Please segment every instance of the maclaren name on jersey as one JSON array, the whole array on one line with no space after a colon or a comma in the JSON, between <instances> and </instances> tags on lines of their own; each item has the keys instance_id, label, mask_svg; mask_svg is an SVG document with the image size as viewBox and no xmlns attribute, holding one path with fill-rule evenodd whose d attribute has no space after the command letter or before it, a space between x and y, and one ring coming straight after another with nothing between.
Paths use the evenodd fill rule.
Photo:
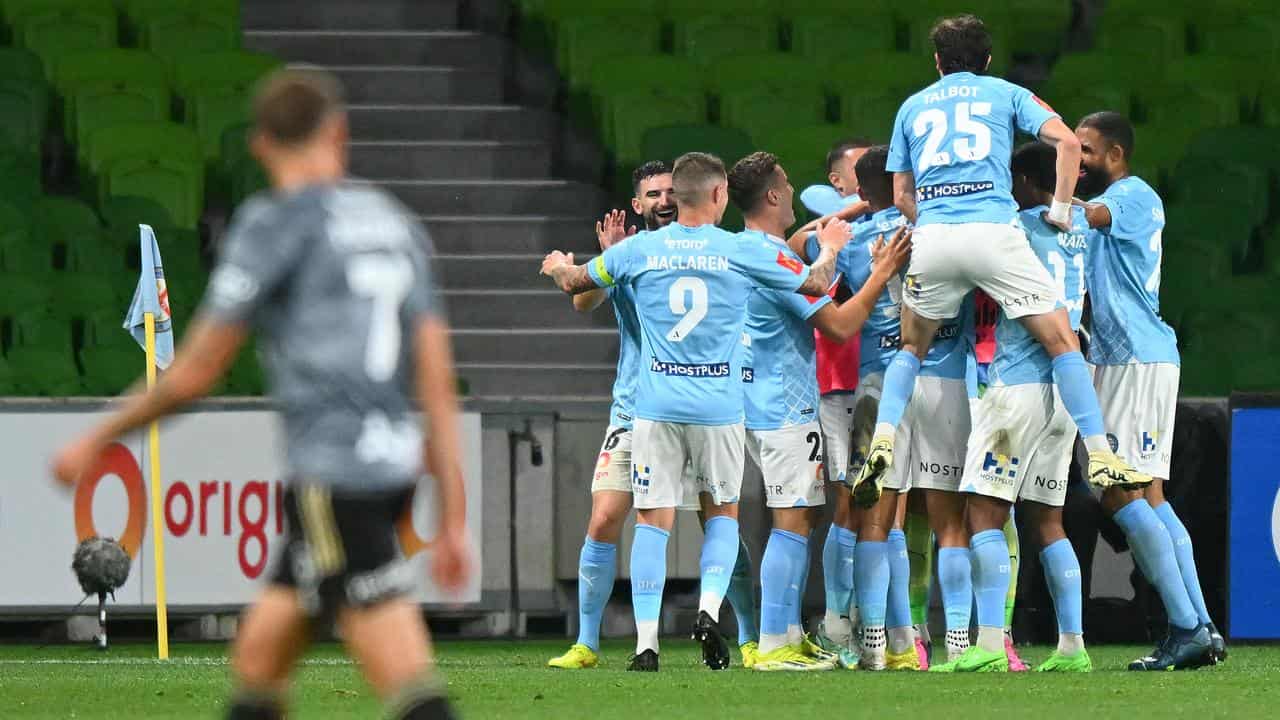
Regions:
<instances>
[{"instance_id":1,"label":"maclaren name on jersey","mask_svg":"<svg viewBox=\"0 0 1280 720\"><path fill-rule=\"evenodd\" d=\"M657 256L651 255L646 257L646 270L700 271L727 271L731 268L728 258L724 256L695 255L691 256L674 255L666 256Z\"/></svg>"}]
</instances>

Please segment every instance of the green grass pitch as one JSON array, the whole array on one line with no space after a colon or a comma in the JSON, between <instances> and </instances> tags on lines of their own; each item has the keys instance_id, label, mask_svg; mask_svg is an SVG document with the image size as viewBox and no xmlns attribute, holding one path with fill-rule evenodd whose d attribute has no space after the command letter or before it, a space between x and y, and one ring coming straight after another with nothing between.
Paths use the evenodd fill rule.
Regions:
<instances>
[{"instance_id":1,"label":"green grass pitch","mask_svg":"<svg viewBox=\"0 0 1280 720\"><path fill-rule=\"evenodd\" d=\"M695 646L687 640L665 639L661 674L646 675L623 673L630 647L624 642L607 643L600 669L571 672L546 669L545 660L568 646L563 640L443 642L438 649L442 669L463 717L575 720L682 718L897 718L928 717L1086 720L1163 718L1280 718L1280 646L1235 646L1226 665L1191 672L1144 674L1124 672L1125 662L1150 648L1111 646L1090 649L1097 668L1091 675L932 675L916 673L833 672L808 674L754 673L737 667L715 674L700 666ZM224 644L175 645L170 663L155 662L151 646L117 646L105 654L78 647L0 646L0 718L101 718L107 720L221 718L229 685ZM379 718L379 706L337 646L325 645L314 648L298 675L293 694L292 718ZM1050 648L1023 649L1027 662L1043 660Z\"/></svg>"}]
</instances>

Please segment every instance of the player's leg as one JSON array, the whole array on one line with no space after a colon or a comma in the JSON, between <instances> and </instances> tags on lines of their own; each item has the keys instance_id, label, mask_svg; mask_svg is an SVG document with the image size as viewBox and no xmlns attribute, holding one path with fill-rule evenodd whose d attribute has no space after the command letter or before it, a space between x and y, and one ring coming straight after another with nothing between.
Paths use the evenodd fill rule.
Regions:
<instances>
[{"instance_id":1,"label":"player's leg","mask_svg":"<svg viewBox=\"0 0 1280 720\"><path fill-rule=\"evenodd\" d=\"M1129 668L1137 670L1195 667L1211 660L1211 643L1208 628L1202 624L1187 590L1170 533L1141 489L1132 490L1113 486L1102 493L1103 506L1125 533L1136 564L1160 595L1170 621L1170 636L1151 655L1133 662ZM1144 441L1150 443L1150 434L1168 425L1167 435L1172 435L1172 417L1163 404L1176 402L1176 384L1170 393L1148 366L1132 364L1121 366L1098 366L1095 378L1107 425L1112 428L1119 452L1142 458ZM1167 467L1155 454L1150 453L1144 466L1158 474L1167 474Z\"/></svg>"},{"instance_id":2,"label":"player's leg","mask_svg":"<svg viewBox=\"0 0 1280 720\"><path fill-rule=\"evenodd\" d=\"M1013 642L1012 627L1017 594L1020 565L1021 545L1018 532L1016 511L1011 508L1002 530L1005 536L1009 554L1009 585L1004 604L1004 642L1011 672L1022 672L1030 670L1018 654Z\"/></svg>"},{"instance_id":3,"label":"player's leg","mask_svg":"<svg viewBox=\"0 0 1280 720\"><path fill-rule=\"evenodd\" d=\"M888 487L872 508L861 510L859 538L854 550L855 591L860 613L862 654L861 665L864 669L881 670L886 669L887 629L887 608L890 578L888 536L892 528L897 505L898 490Z\"/></svg>"},{"instance_id":4,"label":"player's leg","mask_svg":"<svg viewBox=\"0 0 1280 720\"><path fill-rule=\"evenodd\" d=\"M1010 513L1010 501L981 494L971 494L968 498L966 513L971 536L970 547L973 572L973 585L977 610L978 634L976 646L995 669L1008 670L1008 660L1005 648L1004 624L1004 606L1010 583L1009 549L1003 529ZM970 669L967 655L956 670Z\"/></svg>"},{"instance_id":5,"label":"player's leg","mask_svg":"<svg viewBox=\"0 0 1280 720\"><path fill-rule=\"evenodd\" d=\"M909 493L906 514L903 524L910 564L909 597L911 620L915 629L915 643L921 669L927 670L930 662L931 639L928 627L928 610L934 563L934 540L924 505L922 493Z\"/></svg>"},{"instance_id":6,"label":"player's leg","mask_svg":"<svg viewBox=\"0 0 1280 720\"><path fill-rule=\"evenodd\" d=\"M231 650L231 667L235 685L227 716L231 720L273 720L284 717L283 699L293 667L309 643L309 625L298 601L297 594L292 588L273 584L267 588L246 612Z\"/></svg>"},{"instance_id":7,"label":"player's leg","mask_svg":"<svg viewBox=\"0 0 1280 720\"><path fill-rule=\"evenodd\" d=\"M738 627L738 645L743 655L744 665L749 665L757 651L759 611L755 595L755 579L750 552L744 540L740 535L738 552L728 588L726 598L733 609Z\"/></svg>"},{"instance_id":8,"label":"player's leg","mask_svg":"<svg viewBox=\"0 0 1280 720\"><path fill-rule=\"evenodd\" d=\"M824 617L816 639L821 646L830 651L836 651L837 646L852 651L854 598L853 587L853 552L856 541L856 532L847 478L853 441L857 393L833 392L822 397L820 407L823 464L833 509L832 520L822 550L825 602Z\"/></svg>"},{"instance_id":9,"label":"player's leg","mask_svg":"<svg viewBox=\"0 0 1280 720\"><path fill-rule=\"evenodd\" d=\"M1053 602L1058 631L1057 646L1049 658L1036 668L1036 672L1090 672L1093 664L1084 646L1083 633L1083 597L1080 564L1073 547L1067 538L1062 522L1062 507L1025 499L1018 506L1019 515L1037 541L1046 582ZM1065 503L1065 487L1061 491Z\"/></svg>"},{"instance_id":10,"label":"player's leg","mask_svg":"<svg viewBox=\"0 0 1280 720\"><path fill-rule=\"evenodd\" d=\"M666 548L675 517L675 509L684 494L682 477L687 453L681 426L673 424L636 419L633 432L632 467L632 495L637 514L630 561L633 611L637 634L636 652L627 670L647 672L658 670L659 645L658 640L662 597L666 575Z\"/></svg>"},{"instance_id":11,"label":"player's leg","mask_svg":"<svg viewBox=\"0 0 1280 720\"><path fill-rule=\"evenodd\" d=\"M741 424L722 426L683 426L690 463L690 470L698 483L705 518L703 543L700 559L700 587L699 612L692 635L702 646L704 663L712 670L728 668L729 658L727 646L717 622L737 558L739 546L738 502L745 459L745 430Z\"/></svg>"},{"instance_id":12,"label":"player's leg","mask_svg":"<svg viewBox=\"0 0 1280 720\"><path fill-rule=\"evenodd\" d=\"M908 494L898 492L893 527L888 534L887 545L890 575L886 611L886 668L892 670L920 670L919 657L915 648L915 641L910 604L910 560L905 532L903 528L908 502Z\"/></svg>"},{"instance_id":13,"label":"player's leg","mask_svg":"<svg viewBox=\"0 0 1280 720\"><path fill-rule=\"evenodd\" d=\"M1172 504L1165 499L1163 491L1165 480L1157 477L1144 494L1170 535L1181 576L1189 597L1200 621L1209 630L1214 662L1220 662L1225 660L1227 652L1224 638L1217 629L1208 612L1199 578L1195 560L1193 543L1188 531L1175 511Z\"/></svg>"},{"instance_id":14,"label":"player's leg","mask_svg":"<svg viewBox=\"0 0 1280 720\"><path fill-rule=\"evenodd\" d=\"M348 651L359 664L361 671L387 708L387 717L399 720L442 720L455 717L445 696L443 683L434 676L429 637L421 612L416 605L403 598L382 601L368 606L343 608L338 615L338 623Z\"/></svg>"},{"instance_id":15,"label":"player's leg","mask_svg":"<svg viewBox=\"0 0 1280 720\"><path fill-rule=\"evenodd\" d=\"M576 641L567 652L548 661L548 666L564 669L594 668L598 664L599 634L602 616L611 594L616 574L617 547L626 517L631 508L631 431L625 428L609 427L600 451L592 480L592 509L579 559L578 586L579 633Z\"/></svg>"}]
</instances>

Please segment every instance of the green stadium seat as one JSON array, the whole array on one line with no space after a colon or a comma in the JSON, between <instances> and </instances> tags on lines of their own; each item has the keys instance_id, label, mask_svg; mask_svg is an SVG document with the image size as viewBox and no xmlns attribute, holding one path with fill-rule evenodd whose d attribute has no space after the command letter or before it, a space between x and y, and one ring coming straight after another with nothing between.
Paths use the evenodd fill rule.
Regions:
<instances>
[{"instance_id":1,"label":"green stadium seat","mask_svg":"<svg viewBox=\"0 0 1280 720\"><path fill-rule=\"evenodd\" d=\"M0 78L7 80L44 80L46 76L43 64L38 56L30 51L22 48L6 47L0 47Z\"/></svg>"},{"instance_id":2,"label":"green stadium seat","mask_svg":"<svg viewBox=\"0 0 1280 720\"><path fill-rule=\"evenodd\" d=\"M850 55L871 52L888 52L896 49L895 26L891 14L864 14L861 9L849 5L846 13L827 15L801 15L793 17L790 25L792 51L802 56L821 63L829 63L841 61ZM803 12L813 12L807 6Z\"/></svg>"},{"instance_id":3,"label":"green stadium seat","mask_svg":"<svg viewBox=\"0 0 1280 720\"><path fill-rule=\"evenodd\" d=\"M282 65L279 59L269 55L246 51L222 51L183 56L175 62L173 78L176 92L185 98L205 88L233 86L247 92L263 76Z\"/></svg>"},{"instance_id":4,"label":"green stadium seat","mask_svg":"<svg viewBox=\"0 0 1280 720\"><path fill-rule=\"evenodd\" d=\"M26 212L17 205L4 199L0 199L0 248L16 246L32 244L30 222ZM0 269L4 268L4 264L0 264Z\"/></svg>"},{"instance_id":5,"label":"green stadium seat","mask_svg":"<svg viewBox=\"0 0 1280 720\"><path fill-rule=\"evenodd\" d=\"M0 356L0 396L15 395L15 389L13 383L13 375L12 370L4 358Z\"/></svg>"},{"instance_id":6,"label":"green stadium seat","mask_svg":"<svg viewBox=\"0 0 1280 720\"><path fill-rule=\"evenodd\" d=\"M994 25L997 32L993 32L994 43L1007 42L1010 53L1041 56L1054 55L1064 47L1071 24L1073 8L1071 0L1018 0L1008 2L1001 23ZM980 10L979 15L986 17Z\"/></svg>"},{"instance_id":7,"label":"green stadium seat","mask_svg":"<svg viewBox=\"0 0 1280 720\"><path fill-rule=\"evenodd\" d=\"M41 192L41 174L38 157L29 153L0 150L0 198L21 204L25 204L35 199Z\"/></svg>"},{"instance_id":8,"label":"green stadium seat","mask_svg":"<svg viewBox=\"0 0 1280 720\"><path fill-rule=\"evenodd\" d=\"M269 182L261 165L251 158L243 158L238 164L231 178L231 198L234 203L238 204L255 193L267 189Z\"/></svg>"},{"instance_id":9,"label":"green stadium seat","mask_svg":"<svg viewBox=\"0 0 1280 720\"><path fill-rule=\"evenodd\" d=\"M109 2L80 4L82 0L70 2L50 0L50 3L24 11L13 19L16 43L40 56L47 69L60 56L88 49L102 49L116 47L118 26L116 15Z\"/></svg>"},{"instance_id":10,"label":"green stadium seat","mask_svg":"<svg viewBox=\"0 0 1280 720\"><path fill-rule=\"evenodd\" d=\"M1164 69L1166 81L1175 88L1190 86L1204 88L1214 88L1217 92L1234 95L1237 99L1238 115L1245 116L1252 114L1260 91L1279 68L1271 65L1231 56L1213 57L1201 55L1181 58L1168 63Z\"/></svg>"},{"instance_id":11,"label":"green stadium seat","mask_svg":"<svg viewBox=\"0 0 1280 720\"><path fill-rule=\"evenodd\" d=\"M1180 202L1194 202L1211 204L1249 220L1252 226L1258 225L1267 217L1269 200L1269 179L1265 170L1251 165L1209 158L1187 158L1178 164L1171 179L1174 199Z\"/></svg>"},{"instance_id":12,"label":"green stadium seat","mask_svg":"<svg viewBox=\"0 0 1280 720\"><path fill-rule=\"evenodd\" d=\"M1074 127L1086 115L1103 110L1118 112L1128 117L1132 117L1132 95L1128 90L1101 83L1096 83L1089 86L1075 88L1060 92L1054 92L1052 102L1046 100L1070 127Z\"/></svg>"},{"instance_id":13,"label":"green stadium seat","mask_svg":"<svg viewBox=\"0 0 1280 720\"><path fill-rule=\"evenodd\" d=\"M887 143L893 129L893 124L898 110L905 98L902 92L895 89L875 90L868 89L863 91L852 90L841 95L841 124L849 135L864 136L874 141Z\"/></svg>"},{"instance_id":14,"label":"green stadium seat","mask_svg":"<svg viewBox=\"0 0 1280 720\"><path fill-rule=\"evenodd\" d=\"M137 276L131 273L118 272L112 273L62 271L51 275L52 294L56 302L53 312L59 316L81 318L107 308L118 308L122 318L136 286Z\"/></svg>"},{"instance_id":15,"label":"green stadium seat","mask_svg":"<svg viewBox=\"0 0 1280 720\"><path fill-rule=\"evenodd\" d=\"M819 74L820 65L809 59L786 53L767 52L763 53L745 53L726 56L707 71L707 88L715 94L742 90L763 84L775 86L797 83L803 86L812 85Z\"/></svg>"},{"instance_id":16,"label":"green stadium seat","mask_svg":"<svg viewBox=\"0 0 1280 720\"><path fill-rule=\"evenodd\" d=\"M1188 157L1215 158L1265 167L1273 172L1280 171L1280 130L1253 126L1230 126L1205 129L1196 134L1186 149Z\"/></svg>"},{"instance_id":17,"label":"green stadium seat","mask_svg":"<svg viewBox=\"0 0 1280 720\"><path fill-rule=\"evenodd\" d=\"M1162 86L1139 89L1136 100L1140 110L1138 114L1143 123L1158 126L1170 132L1181 131L1188 140L1198 131L1206 128L1237 124L1240 120L1240 107L1239 98L1235 93L1210 86L1183 84L1176 87Z\"/></svg>"},{"instance_id":18,"label":"green stadium seat","mask_svg":"<svg viewBox=\"0 0 1280 720\"><path fill-rule=\"evenodd\" d=\"M84 242L97 242L101 239L102 229L98 217L92 209L83 203L73 198L61 196L43 196L34 202L32 209L32 217L40 220L32 225L37 237L47 248L59 245L68 246Z\"/></svg>"},{"instance_id":19,"label":"green stadium seat","mask_svg":"<svg viewBox=\"0 0 1280 720\"><path fill-rule=\"evenodd\" d=\"M569 95L568 108L570 116L579 121L602 128L607 143L610 99L617 95L646 89L674 93L700 94L705 92L705 73L690 60L666 55L620 55L599 60L590 69L586 83L578 90ZM637 73L638 66L644 68L644 72Z\"/></svg>"},{"instance_id":20,"label":"green stadium seat","mask_svg":"<svg viewBox=\"0 0 1280 720\"><path fill-rule=\"evenodd\" d=\"M1150 68L1152 63L1167 62L1185 55L1188 30L1184 20L1153 12L1148 9L1138 13L1103 12L1102 24L1095 39L1095 49L1105 52L1140 55L1148 61L1143 67Z\"/></svg>"},{"instance_id":21,"label":"green stadium seat","mask_svg":"<svg viewBox=\"0 0 1280 720\"><path fill-rule=\"evenodd\" d=\"M905 52L874 52L860 53L852 52L845 59L826 68L823 73L828 89L832 94L842 97L850 93L864 92L873 89L892 89L901 93L901 100L905 101L908 96L936 82L938 77L935 67L926 59Z\"/></svg>"},{"instance_id":22,"label":"green stadium seat","mask_svg":"<svg viewBox=\"0 0 1280 720\"><path fill-rule=\"evenodd\" d=\"M11 321L12 346L17 347L25 347L55 349L70 352L73 342L72 327L67 318L51 313L47 307L32 307L13 314Z\"/></svg>"},{"instance_id":23,"label":"green stadium seat","mask_svg":"<svg viewBox=\"0 0 1280 720\"><path fill-rule=\"evenodd\" d=\"M220 149L215 164L206 175L208 186L206 190L208 196L219 201L230 201L232 180L241 163L246 161L253 162L248 145L248 135L251 127L249 123L240 123L227 128L223 131L220 141Z\"/></svg>"},{"instance_id":24,"label":"green stadium seat","mask_svg":"<svg viewBox=\"0 0 1280 720\"><path fill-rule=\"evenodd\" d=\"M33 277L45 276L52 272L54 256L52 249L31 240L25 227L15 227L7 230L0 234L0 268L7 272L25 273Z\"/></svg>"},{"instance_id":25,"label":"green stadium seat","mask_svg":"<svg viewBox=\"0 0 1280 720\"><path fill-rule=\"evenodd\" d=\"M722 16L680 17L675 24L674 46L676 54L685 56L704 66L710 66L728 56L744 53L774 51L778 46L778 28L772 17L735 14Z\"/></svg>"},{"instance_id":26,"label":"green stadium seat","mask_svg":"<svg viewBox=\"0 0 1280 720\"><path fill-rule=\"evenodd\" d=\"M80 394L82 389L79 372L70 351L25 347L14 347L7 354L7 363L12 374L11 388L14 395L25 396L71 396Z\"/></svg>"},{"instance_id":27,"label":"green stadium seat","mask_svg":"<svg viewBox=\"0 0 1280 720\"><path fill-rule=\"evenodd\" d=\"M90 239L67 244L66 249L66 267L68 271L87 274L96 273L122 273L126 270L125 252L122 248L111 243L104 234Z\"/></svg>"},{"instance_id":28,"label":"green stadium seat","mask_svg":"<svg viewBox=\"0 0 1280 720\"><path fill-rule=\"evenodd\" d=\"M120 395L130 388L132 384L144 376L146 363L144 354L136 343L122 328L116 332L134 346L133 348L88 346L80 349L79 353L80 365L83 369L82 384L82 391L89 396L109 397Z\"/></svg>"},{"instance_id":29,"label":"green stadium seat","mask_svg":"<svg viewBox=\"0 0 1280 720\"><path fill-rule=\"evenodd\" d=\"M169 116L170 98L165 86L117 85L112 84L79 88L75 93L73 103L75 111L73 124L74 134L72 138L78 148L85 147L91 134L100 129L130 124L162 122Z\"/></svg>"},{"instance_id":30,"label":"green stadium seat","mask_svg":"<svg viewBox=\"0 0 1280 720\"><path fill-rule=\"evenodd\" d=\"M1094 52L1065 54L1052 66L1050 75L1043 87L1042 97L1053 106L1069 93L1088 90L1093 85L1105 85L1129 91L1141 85L1150 83L1150 77L1144 76L1143 72L1147 62L1135 52L1123 48L1115 52Z\"/></svg>"},{"instance_id":31,"label":"green stadium seat","mask_svg":"<svg viewBox=\"0 0 1280 720\"><path fill-rule=\"evenodd\" d=\"M154 200L149 198L128 196L108 197L102 204L100 212L112 243L124 247L137 247L139 242L138 226L142 224L150 225L159 236L174 229L174 223L167 208Z\"/></svg>"},{"instance_id":32,"label":"green stadium seat","mask_svg":"<svg viewBox=\"0 0 1280 720\"><path fill-rule=\"evenodd\" d=\"M33 275L28 273L6 271L0 270L0 316L11 316L37 308L48 308L53 299L51 287L46 277Z\"/></svg>"},{"instance_id":33,"label":"green stadium seat","mask_svg":"<svg viewBox=\"0 0 1280 720\"><path fill-rule=\"evenodd\" d=\"M168 84L165 68L159 59L145 51L126 49L106 49L71 52L57 59L51 66L52 81L57 91L63 98L63 119L65 136L72 141L77 140L76 121L80 116L75 107L80 90L106 88L126 96L117 100L121 104L129 104L131 99L138 104L146 105L160 101L162 95L168 103L164 89ZM167 116L169 108L166 103L160 110ZM135 94L139 97L135 99L128 97Z\"/></svg>"},{"instance_id":34,"label":"green stadium seat","mask_svg":"<svg viewBox=\"0 0 1280 720\"><path fill-rule=\"evenodd\" d=\"M104 203L107 198L115 196L134 196L152 199L167 209L177 228L195 229L203 209L204 187L204 168L186 159L154 155L125 157L116 160L106 167L99 180L99 203Z\"/></svg>"},{"instance_id":35,"label":"green stadium seat","mask_svg":"<svg viewBox=\"0 0 1280 720\"><path fill-rule=\"evenodd\" d=\"M800 192L806 187L813 184L828 183L825 161L828 151L839 140L849 135L849 130L842 124L816 124L812 125L795 125L775 131L759 146L777 155L795 190L794 204L798 218L805 218L808 212L799 201Z\"/></svg>"},{"instance_id":36,"label":"green stadium seat","mask_svg":"<svg viewBox=\"0 0 1280 720\"><path fill-rule=\"evenodd\" d=\"M1206 56L1222 58L1236 58L1248 61L1259 67L1273 66L1280 61L1280 21L1271 13L1250 13L1243 17L1235 13L1221 13L1216 6L1214 12L1200 14L1192 18L1193 32L1199 52Z\"/></svg>"},{"instance_id":37,"label":"green stadium seat","mask_svg":"<svg viewBox=\"0 0 1280 720\"><path fill-rule=\"evenodd\" d=\"M100 175L104 168L121 158L154 155L200 162L204 156L199 138L191 128L176 123L160 122L132 124L102 128L89 135L84 159L88 172L95 176Z\"/></svg>"},{"instance_id":38,"label":"green stadium seat","mask_svg":"<svg viewBox=\"0 0 1280 720\"><path fill-rule=\"evenodd\" d=\"M992 38L992 58L986 74L1001 77L1010 67L1016 35L1010 31L1009 21L1003 13L981 15ZM922 14L913 17L907 24L908 51L913 57L913 62L921 63L934 73L934 80L937 76L932 57L934 48L929 39L932 28L940 17L957 13L953 7L943 12ZM1061 44L1060 38L1053 45L1040 49L1039 54L1049 54L1055 52Z\"/></svg>"},{"instance_id":39,"label":"green stadium seat","mask_svg":"<svg viewBox=\"0 0 1280 720\"><path fill-rule=\"evenodd\" d=\"M720 120L722 124L744 130L759 142L766 142L775 131L796 124L814 124L826 121L826 96L820 82L815 79L808 83L794 82L785 84L771 85L763 83L733 91L724 91L720 97Z\"/></svg>"},{"instance_id":40,"label":"green stadium seat","mask_svg":"<svg viewBox=\"0 0 1280 720\"><path fill-rule=\"evenodd\" d=\"M645 132L651 128L674 123L696 124L705 121L707 116L705 96L699 93L657 92L646 90L634 90L612 96L609 102L610 119L607 140L619 162L638 162L643 160L641 143Z\"/></svg>"},{"instance_id":41,"label":"green stadium seat","mask_svg":"<svg viewBox=\"0 0 1280 720\"><path fill-rule=\"evenodd\" d=\"M647 160L656 159L671 162L682 154L692 151L708 152L722 158L728 166L757 149L749 135L738 129L702 124L687 125L673 125L651 128L643 134L641 156Z\"/></svg>"},{"instance_id":42,"label":"green stadium seat","mask_svg":"<svg viewBox=\"0 0 1280 720\"><path fill-rule=\"evenodd\" d=\"M237 16L233 13L204 8L193 7L186 9L173 9L151 15L141 20L141 44L157 56L173 61L182 56L197 53L237 50L240 44L240 30Z\"/></svg>"},{"instance_id":43,"label":"green stadium seat","mask_svg":"<svg viewBox=\"0 0 1280 720\"><path fill-rule=\"evenodd\" d=\"M560 22L556 37L558 69L572 89L586 84L592 67L600 60L621 55L642 55L660 52L661 26L657 18L639 18L628 16L590 15L567 18Z\"/></svg>"},{"instance_id":44,"label":"green stadium seat","mask_svg":"<svg viewBox=\"0 0 1280 720\"><path fill-rule=\"evenodd\" d=\"M41 79L19 79L0 78L0 147L36 156L40 156L43 137L48 124L49 96L47 87Z\"/></svg>"},{"instance_id":45,"label":"green stadium seat","mask_svg":"<svg viewBox=\"0 0 1280 720\"><path fill-rule=\"evenodd\" d=\"M240 353L227 374L223 394L256 396L263 393L264 381L256 350L251 346L246 346Z\"/></svg>"}]
</instances>

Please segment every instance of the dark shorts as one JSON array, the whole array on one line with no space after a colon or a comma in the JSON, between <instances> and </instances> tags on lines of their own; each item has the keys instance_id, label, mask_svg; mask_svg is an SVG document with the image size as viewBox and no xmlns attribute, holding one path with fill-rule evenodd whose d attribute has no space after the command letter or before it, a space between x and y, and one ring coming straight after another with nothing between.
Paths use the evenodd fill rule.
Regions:
<instances>
[{"instance_id":1,"label":"dark shorts","mask_svg":"<svg viewBox=\"0 0 1280 720\"><path fill-rule=\"evenodd\" d=\"M414 573L402 554L397 537L397 523L410 507L414 491L412 487L381 492L352 494L335 493L327 486L292 482L287 488L283 499L287 533L270 582L296 590L304 610L312 617L332 619L341 607L368 607L409 593L414 587Z\"/></svg>"}]
</instances>

